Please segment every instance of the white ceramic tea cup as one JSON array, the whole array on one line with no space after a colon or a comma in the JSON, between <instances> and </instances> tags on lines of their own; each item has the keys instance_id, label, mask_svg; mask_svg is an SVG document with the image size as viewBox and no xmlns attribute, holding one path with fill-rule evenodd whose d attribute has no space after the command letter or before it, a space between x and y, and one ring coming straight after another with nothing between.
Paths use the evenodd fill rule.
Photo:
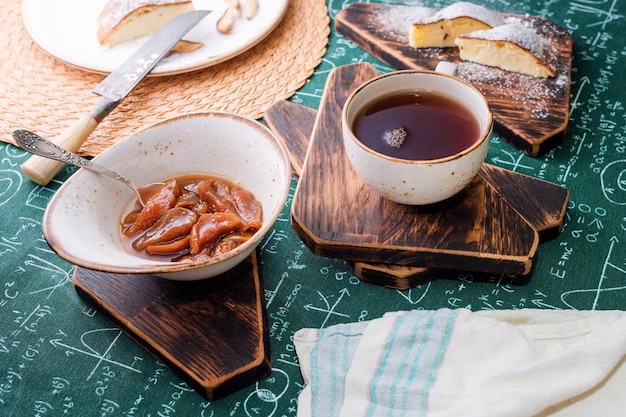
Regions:
<instances>
[{"instance_id":1,"label":"white ceramic tea cup","mask_svg":"<svg viewBox=\"0 0 626 417\"><path fill-rule=\"evenodd\" d=\"M485 160L493 127L493 117L485 97L475 87L452 75L438 71L414 70L402 70L381 75L366 82L351 93L343 107L342 116L342 130L345 151L352 167L365 184L384 197L395 202L411 205L423 205L435 203L448 199L462 190L473 180ZM403 159L386 155L373 150L361 142L356 136L353 130L355 120L366 106L381 97L396 93L406 92L408 90L417 90L431 92L453 99L473 113L479 125L479 135L471 146L455 154L438 159L423 160ZM433 137L428 140L437 141L437 137Z\"/></svg>"}]
</instances>

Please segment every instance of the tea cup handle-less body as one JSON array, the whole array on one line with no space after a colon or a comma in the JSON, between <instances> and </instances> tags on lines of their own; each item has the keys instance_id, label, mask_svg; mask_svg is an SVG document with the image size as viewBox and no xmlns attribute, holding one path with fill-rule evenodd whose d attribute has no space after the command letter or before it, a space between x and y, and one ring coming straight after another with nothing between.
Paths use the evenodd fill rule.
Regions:
<instances>
[{"instance_id":1,"label":"tea cup handle-less body","mask_svg":"<svg viewBox=\"0 0 626 417\"><path fill-rule=\"evenodd\" d=\"M437 67L439 71L415 70L403 70L384 74L369 80L354 90L347 99L342 112L342 131L344 147L352 168L365 184L385 198L398 203L412 205L422 205L435 203L448 199L462 190L474 179L481 167L486 156L493 127L493 116L486 99L481 92L468 83L449 73L456 73L456 65L451 63L440 63ZM354 129L357 119L366 107L376 100L395 94L401 94L408 90L412 90L443 95L457 102L474 114L478 123L479 137L471 140L473 144L459 152L437 159L407 159L390 156L372 149L359 140ZM433 146L438 146L438 138L436 132L418 140L431 141ZM419 131L422 124L414 128Z\"/></svg>"}]
</instances>

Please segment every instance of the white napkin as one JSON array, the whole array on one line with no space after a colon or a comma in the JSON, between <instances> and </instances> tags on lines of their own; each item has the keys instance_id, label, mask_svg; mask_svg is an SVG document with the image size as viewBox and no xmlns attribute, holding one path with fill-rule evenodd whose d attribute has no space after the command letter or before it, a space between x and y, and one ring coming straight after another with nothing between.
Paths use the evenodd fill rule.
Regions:
<instances>
[{"instance_id":1,"label":"white napkin","mask_svg":"<svg viewBox=\"0 0 626 417\"><path fill-rule=\"evenodd\" d=\"M621 416L626 414L626 314L621 311L560 311L535 309L482 311L440 309L435 311L419 310L389 313L379 319L318 329L300 329L293 337L305 386L298 399L298 417L418 416L431 417L557 417Z\"/></svg>"}]
</instances>

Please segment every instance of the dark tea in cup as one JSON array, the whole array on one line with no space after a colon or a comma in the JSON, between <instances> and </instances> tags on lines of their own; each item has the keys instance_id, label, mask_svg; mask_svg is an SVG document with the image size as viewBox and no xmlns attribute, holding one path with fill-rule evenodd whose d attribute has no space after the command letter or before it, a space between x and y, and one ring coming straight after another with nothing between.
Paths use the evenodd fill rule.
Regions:
<instances>
[{"instance_id":1,"label":"dark tea in cup","mask_svg":"<svg viewBox=\"0 0 626 417\"><path fill-rule=\"evenodd\" d=\"M353 171L359 176L363 183L386 199L402 204L421 205L436 203L451 197L467 186L478 173L486 156L493 125L493 118L488 104L481 92L471 85L448 73L423 70L404 70L381 75L367 81L355 89L345 101L342 112L342 132L345 154Z\"/></svg>"},{"instance_id":2,"label":"dark tea in cup","mask_svg":"<svg viewBox=\"0 0 626 417\"><path fill-rule=\"evenodd\" d=\"M427 90L404 90L379 97L364 105L356 117L352 128L355 135L363 144L376 152L397 158L411 160L434 160L454 155L470 147L480 138L481 128L476 116L473 112L461 103L440 93Z\"/></svg>"}]
</instances>

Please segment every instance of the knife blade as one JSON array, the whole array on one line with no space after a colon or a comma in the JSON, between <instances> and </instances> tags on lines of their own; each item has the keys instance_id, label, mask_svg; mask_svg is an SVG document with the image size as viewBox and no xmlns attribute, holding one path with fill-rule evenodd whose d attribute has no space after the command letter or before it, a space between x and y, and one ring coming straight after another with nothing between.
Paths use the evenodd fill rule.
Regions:
<instances>
[{"instance_id":1,"label":"knife blade","mask_svg":"<svg viewBox=\"0 0 626 417\"><path fill-rule=\"evenodd\" d=\"M123 63L106 77L93 89L93 93L103 96L91 110L58 136L51 140L55 144L71 152L76 152L101 121L116 108L119 104L150 72L193 27L209 14L210 10L193 10L178 16L168 22L157 31L134 53ZM28 178L38 184L46 186L65 164L38 156L32 156L21 165L21 169Z\"/></svg>"}]
</instances>

